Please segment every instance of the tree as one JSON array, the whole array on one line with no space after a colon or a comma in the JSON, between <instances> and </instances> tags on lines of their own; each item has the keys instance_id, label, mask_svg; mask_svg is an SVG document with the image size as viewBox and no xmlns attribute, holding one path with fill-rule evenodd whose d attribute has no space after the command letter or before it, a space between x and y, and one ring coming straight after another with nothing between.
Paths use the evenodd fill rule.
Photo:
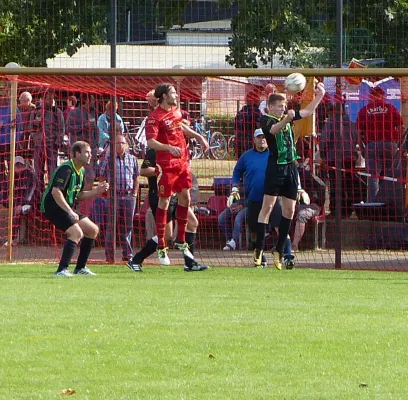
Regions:
<instances>
[{"instance_id":1,"label":"tree","mask_svg":"<svg viewBox=\"0 0 408 400\"><path fill-rule=\"evenodd\" d=\"M226 58L227 62L237 67L257 67L257 60L266 65L272 65L274 55L278 55L282 61L289 61L290 52L294 58L306 47L310 45L310 27L298 8L296 0L282 0L278 1L264 0L259 0L255 2L251 0L238 0L238 14L233 18L231 23L233 34L229 44L230 53ZM233 4L232 0L221 0L222 5Z\"/></svg>"},{"instance_id":2,"label":"tree","mask_svg":"<svg viewBox=\"0 0 408 400\"><path fill-rule=\"evenodd\" d=\"M3 0L0 12L0 65L4 65L10 61L15 61L25 66L46 66L46 60L65 51L70 55L74 54L80 47L86 44L103 44L107 37L108 15L107 11L109 3L107 0L101 0L97 2L90 0Z\"/></svg>"},{"instance_id":3,"label":"tree","mask_svg":"<svg viewBox=\"0 0 408 400\"><path fill-rule=\"evenodd\" d=\"M226 58L227 62L237 67L257 67L259 61L265 65L272 65L273 55L279 56L280 61L289 66L335 66L336 10L336 0L306 0L302 2L294 0L237 0L239 12L232 20L232 37L230 43L230 53ZM345 1L344 12L344 41L346 61L352 58L384 58L386 67L404 67L408 60L408 11L408 0L367 0L363 2ZM235 0L218 0L221 5L231 5Z\"/></svg>"}]
</instances>

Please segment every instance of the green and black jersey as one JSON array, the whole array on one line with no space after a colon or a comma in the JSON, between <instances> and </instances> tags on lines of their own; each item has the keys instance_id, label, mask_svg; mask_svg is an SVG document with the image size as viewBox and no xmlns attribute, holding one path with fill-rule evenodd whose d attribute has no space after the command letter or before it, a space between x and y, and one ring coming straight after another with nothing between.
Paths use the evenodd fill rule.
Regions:
<instances>
[{"instance_id":1,"label":"green and black jersey","mask_svg":"<svg viewBox=\"0 0 408 400\"><path fill-rule=\"evenodd\" d=\"M65 199L71 208L74 204L78 194L84 188L84 169L80 168L78 171L72 161L67 161L60 166L54 171L41 200L41 211L45 213L45 208L56 205L55 199L52 195L52 188L59 188L63 193Z\"/></svg>"},{"instance_id":2,"label":"green and black jersey","mask_svg":"<svg viewBox=\"0 0 408 400\"><path fill-rule=\"evenodd\" d=\"M275 135L271 134L270 130L273 125L280 122L282 118L279 118L266 114L261 117L260 123L268 145L270 153L270 158L275 160L277 164L288 164L300 158L297 154L294 141L294 137L291 124L287 122L286 126ZM300 115L299 111L295 111L295 116L293 120L297 120L302 118Z\"/></svg>"}]
</instances>

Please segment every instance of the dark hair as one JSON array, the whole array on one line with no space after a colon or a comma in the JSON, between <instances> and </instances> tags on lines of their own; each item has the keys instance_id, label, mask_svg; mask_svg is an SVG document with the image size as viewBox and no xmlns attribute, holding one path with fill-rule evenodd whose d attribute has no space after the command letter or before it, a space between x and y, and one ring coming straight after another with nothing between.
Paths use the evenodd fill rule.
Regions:
<instances>
[{"instance_id":1,"label":"dark hair","mask_svg":"<svg viewBox=\"0 0 408 400\"><path fill-rule=\"evenodd\" d=\"M279 101L286 101L286 96L284 94L278 93L271 93L268 98L268 104L273 104Z\"/></svg>"},{"instance_id":2,"label":"dark hair","mask_svg":"<svg viewBox=\"0 0 408 400\"><path fill-rule=\"evenodd\" d=\"M76 106L77 102L77 100L76 96L70 96L69 95L68 100L70 100L73 106Z\"/></svg>"},{"instance_id":3,"label":"dark hair","mask_svg":"<svg viewBox=\"0 0 408 400\"><path fill-rule=\"evenodd\" d=\"M158 100L158 101L160 104L163 100L163 95L168 93L170 89L170 88L174 87L174 85L169 83L164 83L159 85L155 88L154 95Z\"/></svg>"},{"instance_id":4,"label":"dark hair","mask_svg":"<svg viewBox=\"0 0 408 400\"><path fill-rule=\"evenodd\" d=\"M74 143L71 148L71 156L72 160L74 157L75 159L76 153L82 153L83 149L86 147L90 147L89 143L88 143L85 141L78 141Z\"/></svg>"}]
</instances>

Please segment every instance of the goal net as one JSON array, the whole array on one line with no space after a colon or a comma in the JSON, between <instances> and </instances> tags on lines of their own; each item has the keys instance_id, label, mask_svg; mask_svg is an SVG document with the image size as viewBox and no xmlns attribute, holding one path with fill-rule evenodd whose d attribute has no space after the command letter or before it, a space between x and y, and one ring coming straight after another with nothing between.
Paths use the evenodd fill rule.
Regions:
<instances>
[{"instance_id":1,"label":"goal net","mask_svg":"<svg viewBox=\"0 0 408 400\"><path fill-rule=\"evenodd\" d=\"M139 176L140 186L134 208L127 200L133 188L116 180L108 170L114 164L107 161L114 147L112 135L123 135L127 142L127 151L136 157L140 168L146 153L145 120L151 109L148 93L160 83L171 83L179 94L180 106L191 127L209 141L209 150L205 153L197 141L188 141L193 176L192 205L198 224L191 223L188 229L195 234L195 253L199 261L212 266L234 266L251 267L254 236L248 226L246 182L252 177L243 176L240 203L227 207L236 162L245 152L254 151L254 131L259 128L261 115L269 112L267 98L271 92L284 92L284 76L218 76L198 75L186 70L185 76L165 76L126 74L113 76L94 71L88 75L35 73L18 75L15 82L12 75L0 74L0 260L23 262L57 262L65 237L46 220L40 210L41 197L53 171L70 157L70 145L80 139L91 144L93 159L85 171L85 189L90 189L107 176L112 188L108 197L100 197L78 204L78 212L94 221L101 229L90 259L96 263L121 263L142 248L147 240L155 235L155 225L147 202L148 183L146 178ZM405 128L407 124L406 101L408 93L405 78L374 76L367 78L332 77L328 76L309 77L306 89L297 95L287 94L288 108L301 109L313 100L316 81L323 81L327 92L313 115L293 123L297 151L300 182L310 201L300 192L290 232L290 240L297 267L332 268L335 264L335 251L340 252L344 268L393 269L406 270L407 227L405 222L407 165ZM271 222L266 237L267 258L270 263L270 250L277 240L277 231ZM179 252L170 250L173 265L183 264ZM144 264L157 265L157 258L154 254ZM112 115L116 118L114 130L110 127ZM14 81L17 86L17 97L13 92ZM111 109L117 106L115 117Z\"/></svg>"}]
</instances>

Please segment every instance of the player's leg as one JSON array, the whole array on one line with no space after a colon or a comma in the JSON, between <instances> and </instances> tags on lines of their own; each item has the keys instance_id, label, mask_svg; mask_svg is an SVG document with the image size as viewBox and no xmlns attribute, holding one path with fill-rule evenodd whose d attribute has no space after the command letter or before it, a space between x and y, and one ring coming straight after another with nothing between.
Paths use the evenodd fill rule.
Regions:
<instances>
[{"instance_id":1,"label":"player's leg","mask_svg":"<svg viewBox=\"0 0 408 400\"><path fill-rule=\"evenodd\" d=\"M177 192L178 200L178 204L176 209L177 231L177 237L174 244L177 248L183 252L184 256L194 259L193 255L190 251L185 239L185 234L187 226L189 210L190 208L190 192L189 188L184 188Z\"/></svg>"},{"instance_id":2,"label":"player's leg","mask_svg":"<svg viewBox=\"0 0 408 400\"><path fill-rule=\"evenodd\" d=\"M298 172L294 163L288 165L288 167L285 173L285 178L281 189L282 199L282 217L279 225L278 242L273 252L274 260L274 264L277 269L282 269L283 248L288 238L291 224L295 210L299 179Z\"/></svg>"},{"instance_id":3,"label":"player's leg","mask_svg":"<svg viewBox=\"0 0 408 400\"><path fill-rule=\"evenodd\" d=\"M64 210L55 205L50 205L46 204L45 207L44 216L59 230L65 232L67 238L65 242L61 258L57 270L54 275L56 276L69 277L73 276L68 270L68 268L76 248L83 236L83 232L81 228L74 218Z\"/></svg>"},{"instance_id":4,"label":"player's leg","mask_svg":"<svg viewBox=\"0 0 408 400\"><path fill-rule=\"evenodd\" d=\"M275 204L277 196L273 195L265 194L263 198L262 206L258 218L258 222L256 230L256 237L253 262L254 260L254 266L258 267L261 266L263 253L265 246L265 239L266 233L269 217Z\"/></svg>"},{"instance_id":5,"label":"player's leg","mask_svg":"<svg viewBox=\"0 0 408 400\"><path fill-rule=\"evenodd\" d=\"M99 233L99 229L97 225L90 220L90 219L86 217L79 220L78 224L83 232L83 238L80 245L80 251L78 257L76 266L73 274L90 275L96 275L86 266L89 256L94 245L95 239Z\"/></svg>"},{"instance_id":6,"label":"player's leg","mask_svg":"<svg viewBox=\"0 0 408 400\"><path fill-rule=\"evenodd\" d=\"M175 244L177 248L183 252L183 254L193 259L195 258L188 249L188 245L185 240L185 233L187 226L189 208L191 203L190 190L192 186L192 178L189 165L186 162L180 169L177 177L174 182L174 190L178 197L178 204L176 210L176 217L178 230Z\"/></svg>"},{"instance_id":7,"label":"player's leg","mask_svg":"<svg viewBox=\"0 0 408 400\"><path fill-rule=\"evenodd\" d=\"M262 207L262 202L249 201L247 208L247 222L250 235L249 234L250 240L251 248L255 250L256 239L257 235L258 221L259 214ZM262 254L261 259L261 267L267 267L267 262L265 254Z\"/></svg>"},{"instance_id":8,"label":"player's leg","mask_svg":"<svg viewBox=\"0 0 408 400\"><path fill-rule=\"evenodd\" d=\"M195 240L196 234L198 227L198 220L194 213L192 208L189 206L188 214L188 218L187 227L185 235L186 241L189 247L189 250L194 257L195 245ZM208 270L208 266L197 263L197 261L188 257L184 255L185 266L184 267L184 271L188 272Z\"/></svg>"},{"instance_id":9,"label":"player's leg","mask_svg":"<svg viewBox=\"0 0 408 400\"><path fill-rule=\"evenodd\" d=\"M155 210L154 212L150 207L146 214L146 226L151 226L150 231L147 236L149 238L146 243L144 247L137 253L135 255L132 260L129 261L127 265L129 268L135 272L142 272L142 265L145 259L152 255L157 251L158 243L158 238L156 234L156 228L154 216ZM172 233L172 220L166 226L166 232L165 234L166 240L170 240ZM154 206L154 210L158 209ZM168 260L169 264L170 264L170 260Z\"/></svg>"}]
</instances>

